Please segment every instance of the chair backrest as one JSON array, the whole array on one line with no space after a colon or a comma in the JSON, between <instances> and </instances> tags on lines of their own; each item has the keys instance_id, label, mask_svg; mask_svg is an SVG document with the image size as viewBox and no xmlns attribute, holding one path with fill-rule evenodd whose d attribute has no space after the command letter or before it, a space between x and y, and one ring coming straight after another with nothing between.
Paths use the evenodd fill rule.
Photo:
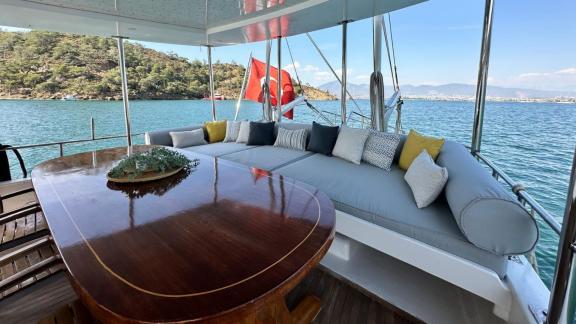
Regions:
<instances>
[{"instance_id":1,"label":"chair backrest","mask_svg":"<svg viewBox=\"0 0 576 324\"><path fill-rule=\"evenodd\" d=\"M18 150L9 145L0 144L0 182L12 180L10 169L10 165L9 160L7 154L8 150L12 150L18 160L23 175L23 179L27 177L27 171L22 157Z\"/></svg>"}]
</instances>

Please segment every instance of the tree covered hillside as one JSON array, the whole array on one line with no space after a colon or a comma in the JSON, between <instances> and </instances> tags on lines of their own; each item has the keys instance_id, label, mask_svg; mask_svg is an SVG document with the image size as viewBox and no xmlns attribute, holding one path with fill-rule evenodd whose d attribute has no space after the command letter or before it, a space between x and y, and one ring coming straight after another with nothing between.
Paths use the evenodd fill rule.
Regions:
<instances>
[{"instance_id":1,"label":"tree covered hillside","mask_svg":"<svg viewBox=\"0 0 576 324\"><path fill-rule=\"evenodd\" d=\"M58 99L70 94L82 99L121 99L120 77L118 67L118 52L116 40L109 38L94 37L36 31L28 32L0 32L0 98L23 98ZM197 60L191 61L174 54L168 54L149 49L135 43L126 43L125 48L128 83L131 99L172 99L201 98L209 95L209 80L207 64ZM216 62L214 66L215 90L228 98L236 98L239 93L245 70L244 66L234 63L224 63ZM324 93L329 100L331 96L321 91L320 94Z\"/></svg>"}]
</instances>

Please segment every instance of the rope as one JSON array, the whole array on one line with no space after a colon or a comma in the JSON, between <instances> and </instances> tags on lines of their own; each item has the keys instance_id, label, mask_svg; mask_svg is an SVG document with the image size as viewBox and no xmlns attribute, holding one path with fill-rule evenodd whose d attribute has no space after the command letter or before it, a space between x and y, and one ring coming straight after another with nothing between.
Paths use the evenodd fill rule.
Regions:
<instances>
[{"instance_id":1,"label":"rope","mask_svg":"<svg viewBox=\"0 0 576 324\"><path fill-rule=\"evenodd\" d=\"M383 23L382 26L385 42L389 64L390 71L393 84L395 90L399 89L394 76L394 65L393 67L391 56L389 43L388 39L387 28L385 23Z\"/></svg>"},{"instance_id":2,"label":"rope","mask_svg":"<svg viewBox=\"0 0 576 324\"><path fill-rule=\"evenodd\" d=\"M399 91L399 84L398 80L397 67L395 57L395 49L393 35L392 26L391 22L390 13L388 13L388 19L390 32L390 36L392 52L392 57L394 65L394 76L396 84L398 87L397 91L398 89Z\"/></svg>"}]
</instances>

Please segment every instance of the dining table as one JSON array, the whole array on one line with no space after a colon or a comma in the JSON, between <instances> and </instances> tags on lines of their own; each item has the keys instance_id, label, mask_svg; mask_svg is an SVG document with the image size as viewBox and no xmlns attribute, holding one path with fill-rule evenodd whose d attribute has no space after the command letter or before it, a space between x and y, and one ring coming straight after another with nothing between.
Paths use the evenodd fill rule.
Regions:
<instances>
[{"instance_id":1,"label":"dining table","mask_svg":"<svg viewBox=\"0 0 576 324\"><path fill-rule=\"evenodd\" d=\"M67 270L69 280L80 300L93 317L104 323L199 322L228 323L309 323L320 310L321 301L313 295L306 296L293 310L286 306L285 297L320 261L329 249L335 234L335 211L331 200L323 193L312 186L277 173L182 149L170 148L197 162L174 175L160 180L136 183L115 183L107 179L108 172L128 155L146 152L154 147L149 145L135 145L74 154L43 162L33 169L32 182L55 245Z\"/></svg>"}]
</instances>

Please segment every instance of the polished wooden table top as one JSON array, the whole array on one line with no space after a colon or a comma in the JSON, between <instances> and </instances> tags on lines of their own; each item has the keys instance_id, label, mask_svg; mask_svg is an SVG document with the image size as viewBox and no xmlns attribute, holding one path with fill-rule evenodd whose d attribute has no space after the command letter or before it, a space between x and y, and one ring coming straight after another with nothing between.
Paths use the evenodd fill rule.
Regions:
<instances>
[{"instance_id":1,"label":"polished wooden table top","mask_svg":"<svg viewBox=\"0 0 576 324\"><path fill-rule=\"evenodd\" d=\"M68 269L75 289L93 314L103 320L151 322L234 319L259 307L268 300L286 294L325 254L334 236L335 213L331 201L321 192L310 186L288 178L220 159L185 151L179 151L193 159L201 160L195 172L183 172L172 177L144 184L118 185L106 181L106 172L127 153L126 147L79 154L51 160L39 165L31 172L34 186L56 244ZM133 151L148 150L148 146L134 146Z\"/></svg>"}]
</instances>

